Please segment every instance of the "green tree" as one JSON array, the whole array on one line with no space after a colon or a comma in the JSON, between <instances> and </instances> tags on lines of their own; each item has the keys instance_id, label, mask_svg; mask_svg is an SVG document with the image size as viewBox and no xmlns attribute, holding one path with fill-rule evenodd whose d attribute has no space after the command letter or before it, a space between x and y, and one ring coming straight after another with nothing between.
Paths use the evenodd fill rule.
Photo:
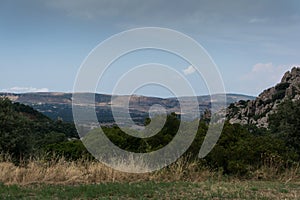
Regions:
<instances>
[{"instance_id":1,"label":"green tree","mask_svg":"<svg viewBox=\"0 0 300 200\"><path fill-rule=\"evenodd\" d=\"M14 109L14 105L9 99L5 98L0 98L0 152L9 153L13 158L13 160L16 164L22 159L28 155L30 147L29 134L30 136L30 123L28 119L24 116L17 113Z\"/></svg>"},{"instance_id":2,"label":"green tree","mask_svg":"<svg viewBox=\"0 0 300 200\"><path fill-rule=\"evenodd\" d=\"M271 157L275 157L278 158L278 164L287 163L290 159L294 159L294 154L291 153L285 145L284 141L271 135L266 132L263 134L257 135L249 132L248 127L243 126L239 124L231 124L226 122L220 138L212 151L208 155L205 159L211 168L222 168L226 174L233 174L246 175L247 173L256 169L263 165L265 160Z\"/></svg>"},{"instance_id":3,"label":"green tree","mask_svg":"<svg viewBox=\"0 0 300 200\"><path fill-rule=\"evenodd\" d=\"M285 101L281 103L278 107L277 112L269 116L269 127L272 133L276 135L284 140L287 146L294 150L300 155L300 101L285 100Z\"/></svg>"},{"instance_id":4,"label":"green tree","mask_svg":"<svg viewBox=\"0 0 300 200\"><path fill-rule=\"evenodd\" d=\"M32 108L23 104L11 102L8 98L0 98L0 152L10 154L14 162L18 165L20 161L25 161L29 156L42 151L45 146L51 144L62 142L67 140L67 137L72 137L76 136L76 130L74 124L71 124L57 121L55 122L50 119Z\"/></svg>"},{"instance_id":5,"label":"green tree","mask_svg":"<svg viewBox=\"0 0 300 200\"><path fill-rule=\"evenodd\" d=\"M44 148L47 153L47 155L49 155L48 159L53 159L53 156L57 156L58 158L63 157L67 160L89 159L91 160L94 159L93 157L87 150L83 144L80 140L75 140L71 141L68 141L50 144L46 146Z\"/></svg>"}]
</instances>

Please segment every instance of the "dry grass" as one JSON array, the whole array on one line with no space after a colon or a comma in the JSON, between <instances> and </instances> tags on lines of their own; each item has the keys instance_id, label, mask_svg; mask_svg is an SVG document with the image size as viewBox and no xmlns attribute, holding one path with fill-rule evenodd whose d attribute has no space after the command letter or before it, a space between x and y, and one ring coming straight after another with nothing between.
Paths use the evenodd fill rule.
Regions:
<instances>
[{"instance_id":1,"label":"dry grass","mask_svg":"<svg viewBox=\"0 0 300 200\"><path fill-rule=\"evenodd\" d=\"M201 171L195 162L188 163L186 159L182 158L168 167L164 169L154 172L141 174L120 172L109 167L99 162L83 160L68 162L63 158L60 159L46 162L42 159L31 159L26 166L16 166L11 162L0 162L0 182L11 185L12 184L24 185L37 183L56 184L90 184L95 183L118 182L128 182L151 181L177 181L181 180L192 181L200 181L209 178L212 174L209 170L201 169Z\"/></svg>"},{"instance_id":2,"label":"dry grass","mask_svg":"<svg viewBox=\"0 0 300 200\"><path fill-rule=\"evenodd\" d=\"M31 159L25 166L16 166L11 162L2 160L10 160L7 158L0 160L0 182L9 185L16 184L20 185L37 184L43 183L46 184L65 184L69 185L82 184L105 183L110 182L137 182L146 181L169 182L183 181L196 182L200 182L213 179L216 180L222 180L227 179L238 180L238 178L232 177L224 177L221 172L213 172L203 167L194 161L189 161L189 158L183 157L164 169L154 172L141 174L121 172L108 167L101 163L96 161L81 160L77 161L69 162L62 158L49 161L45 161L45 159ZM281 182L300 182L300 173L299 166L297 166L284 172L279 173L275 167L264 167L254 172L250 178L253 180L277 180Z\"/></svg>"},{"instance_id":3,"label":"dry grass","mask_svg":"<svg viewBox=\"0 0 300 200\"><path fill-rule=\"evenodd\" d=\"M239 177L225 177L221 172L213 172L192 161L185 157L181 158L171 165L161 170L155 172L142 174L121 172L112 169L99 162L94 161L82 160L74 162L69 162L62 158L49 161L45 161L45 159L31 159L26 165L20 166L16 166L7 158L0 160L0 199L18 199L22 198L39 199L134 199L275 199L299 199L300 195L300 174L299 165L282 172L275 166L265 166L253 173L250 179L244 180Z\"/></svg>"}]
</instances>

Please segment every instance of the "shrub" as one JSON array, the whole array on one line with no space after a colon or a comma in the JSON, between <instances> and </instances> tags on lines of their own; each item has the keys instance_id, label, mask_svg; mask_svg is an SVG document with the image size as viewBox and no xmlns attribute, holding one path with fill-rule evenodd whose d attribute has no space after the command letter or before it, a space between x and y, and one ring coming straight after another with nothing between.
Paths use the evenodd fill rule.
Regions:
<instances>
[{"instance_id":1,"label":"shrub","mask_svg":"<svg viewBox=\"0 0 300 200\"><path fill-rule=\"evenodd\" d=\"M287 100L283 102L278 106L277 112L269 116L269 127L272 133L283 140L289 148L293 149L295 151L300 155L300 136L299 132L300 128L300 102L299 100L294 102L291 100Z\"/></svg>"},{"instance_id":2,"label":"shrub","mask_svg":"<svg viewBox=\"0 0 300 200\"><path fill-rule=\"evenodd\" d=\"M275 155L281 158L285 162L291 159L294 159L293 154L289 152L288 148L285 145L284 141L271 135L267 133L258 133L261 135L255 135L249 132L244 126L237 124L233 124L226 123L223 130L222 134L219 140L212 151L208 155L205 159L211 168L215 169L222 168L224 173L228 174L247 175L247 173L256 169L257 169L263 165L262 155Z\"/></svg>"},{"instance_id":3,"label":"shrub","mask_svg":"<svg viewBox=\"0 0 300 200\"><path fill-rule=\"evenodd\" d=\"M69 141L63 142L47 145L44 149L47 155L48 155L48 159L50 159L51 161L52 156L64 157L67 160L72 161L80 159L93 159L92 155L90 154L80 140L72 140L74 141Z\"/></svg>"}]
</instances>

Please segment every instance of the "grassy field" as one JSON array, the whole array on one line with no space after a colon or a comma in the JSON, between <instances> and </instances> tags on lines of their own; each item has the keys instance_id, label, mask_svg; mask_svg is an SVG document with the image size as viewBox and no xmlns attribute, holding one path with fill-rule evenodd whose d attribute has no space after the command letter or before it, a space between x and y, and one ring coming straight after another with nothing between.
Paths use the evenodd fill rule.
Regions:
<instances>
[{"instance_id":1,"label":"grassy field","mask_svg":"<svg viewBox=\"0 0 300 200\"><path fill-rule=\"evenodd\" d=\"M141 174L133 174L116 171L98 162L84 160L80 161L69 162L63 159L55 160L46 162L42 159L32 160L25 165L17 166L10 162L0 161L0 199L252 199L300 199L300 173L299 166L281 172L276 166L265 166L255 171L247 177L231 176L224 176L221 171L212 171L194 162L189 161L185 158L181 158L169 166L156 172Z\"/></svg>"},{"instance_id":2,"label":"grassy field","mask_svg":"<svg viewBox=\"0 0 300 200\"><path fill-rule=\"evenodd\" d=\"M252 199L300 199L300 183L286 183L263 181L206 181L197 183L181 182L160 182L158 183L150 181L148 182L124 183L106 183L87 185L44 185L31 185L23 186L11 185L7 186L2 184L0 187L0 198L3 199Z\"/></svg>"}]
</instances>

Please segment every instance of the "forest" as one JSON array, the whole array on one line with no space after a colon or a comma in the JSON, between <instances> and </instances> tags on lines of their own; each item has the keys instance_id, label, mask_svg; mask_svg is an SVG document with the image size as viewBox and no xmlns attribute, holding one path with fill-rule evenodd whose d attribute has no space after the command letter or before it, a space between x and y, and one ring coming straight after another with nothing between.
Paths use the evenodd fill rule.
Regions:
<instances>
[{"instance_id":1,"label":"forest","mask_svg":"<svg viewBox=\"0 0 300 200\"><path fill-rule=\"evenodd\" d=\"M300 135L297 133L300 129L300 101L286 101L279 106L278 111L270 116L268 129L264 128L258 128L253 125L249 125L231 124L226 121L220 138L210 153L203 159L198 158L198 153L207 131L209 119L203 117L199 120L192 122L181 122L174 113L169 114L163 128L154 136L147 138L137 138L124 133L118 126L102 127L102 129L108 138L116 145L124 150L141 153L151 152L161 148L169 143L174 137L177 132L180 123L198 123L198 130L195 138L192 144L182 157L188 157L190 162L196 162L199 166L207 168L211 171L222 171L222 174L248 177L263 166L275 166L279 173L299 165L300 151ZM75 161L84 159L94 161L96 160L86 149L78 137L76 129L73 123L67 123L60 120L52 120L28 106L18 103L14 103L3 97L0 101L0 149L2 162L7 156L16 166L21 165L26 165L31 158L42 158L46 161L56 159L63 158L67 161ZM145 124L150 123L151 119L147 118Z\"/></svg>"}]
</instances>

